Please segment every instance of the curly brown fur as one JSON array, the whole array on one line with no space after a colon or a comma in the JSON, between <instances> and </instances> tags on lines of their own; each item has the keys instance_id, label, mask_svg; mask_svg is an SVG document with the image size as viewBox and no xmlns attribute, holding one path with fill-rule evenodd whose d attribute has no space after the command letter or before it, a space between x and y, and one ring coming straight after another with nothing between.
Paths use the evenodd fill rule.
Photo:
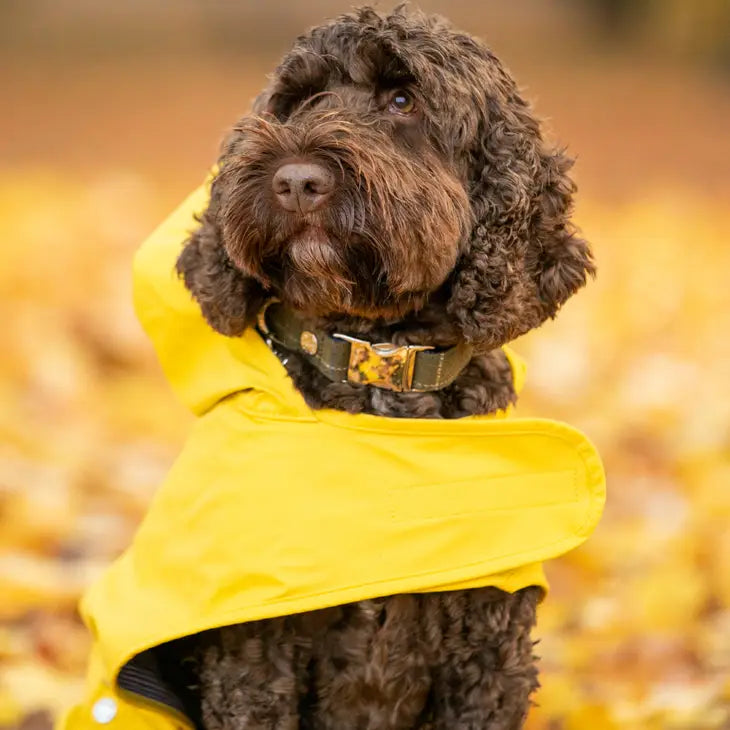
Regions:
<instances>
[{"instance_id":1,"label":"curly brown fur","mask_svg":"<svg viewBox=\"0 0 730 730\"><path fill-rule=\"evenodd\" d=\"M302 35L255 103L253 113L238 122L225 143L206 212L179 259L178 270L213 329L235 336L251 325L264 299L275 296L323 329L378 340L446 347L464 341L472 344L476 355L451 386L433 393L394 393L356 384L331 382L296 352L277 353L310 406L399 417L450 418L494 412L515 401L511 370L499 346L551 318L594 270L589 248L569 224L573 191L569 157L543 143L539 123L498 58L477 40L451 29L443 20L397 9L387 17L367 7ZM508 729L521 727L537 680L530 636L540 591L532 587L512 594L488 589L387 597L310 613L233 626L201 635L196 651L198 694L206 730L237 728ZM281 209L271 181L282 164L314 160L337 182L325 206L306 212ZM396 108L395 91L403 88L415 101L414 110Z\"/></svg>"},{"instance_id":2,"label":"curly brown fur","mask_svg":"<svg viewBox=\"0 0 730 730\"><path fill-rule=\"evenodd\" d=\"M529 696L538 685L530 634L541 590L529 587L511 595L490 587L468 591L390 596L312 612L227 627L201 635L199 653L203 722L209 730L240 728L276 730L382 730L504 730L521 727L529 706Z\"/></svg>"}]
</instances>

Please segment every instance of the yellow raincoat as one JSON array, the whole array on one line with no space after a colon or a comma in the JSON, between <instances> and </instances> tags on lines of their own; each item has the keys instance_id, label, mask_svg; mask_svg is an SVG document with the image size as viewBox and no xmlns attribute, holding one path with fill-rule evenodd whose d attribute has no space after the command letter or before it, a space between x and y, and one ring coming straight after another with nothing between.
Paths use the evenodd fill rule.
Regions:
<instances>
[{"instance_id":1,"label":"yellow raincoat","mask_svg":"<svg viewBox=\"0 0 730 730\"><path fill-rule=\"evenodd\" d=\"M199 417L186 444L156 496L131 546L86 593L80 611L94 638L86 698L60 720L59 730L82 730L106 723L127 730L170 729L190 725L177 704L155 681L143 659L147 648L210 628L402 592L420 592L492 585L510 592L532 584L547 588L541 562L565 553L583 542L598 523L604 501L604 476L598 452L582 434L561 422L498 416L443 420L395 419L308 408L280 363L253 328L237 339L212 332L174 272L174 263L193 223L192 213L205 207L207 192L201 187L144 243L135 260L135 301L138 315L155 345L164 370L177 394ZM518 389L523 382L523 365L508 351Z\"/></svg>"}]
</instances>

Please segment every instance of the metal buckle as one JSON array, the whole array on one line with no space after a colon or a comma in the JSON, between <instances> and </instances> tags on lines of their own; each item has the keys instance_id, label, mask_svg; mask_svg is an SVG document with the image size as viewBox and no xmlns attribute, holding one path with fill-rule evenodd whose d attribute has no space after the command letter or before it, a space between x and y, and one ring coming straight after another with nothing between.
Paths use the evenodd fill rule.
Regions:
<instances>
[{"instance_id":1,"label":"metal buckle","mask_svg":"<svg viewBox=\"0 0 730 730\"><path fill-rule=\"evenodd\" d=\"M257 325L262 334L268 337L273 336L266 320L266 312L271 305L280 302L279 298L273 297L264 302L257 314Z\"/></svg>"},{"instance_id":2,"label":"metal buckle","mask_svg":"<svg viewBox=\"0 0 730 730\"><path fill-rule=\"evenodd\" d=\"M434 349L430 346L410 345L399 346L392 343L372 343L345 335L335 333L333 337L349 342L351 346L347 376L349 382L368 385L399 392L412 390L412 385L416 354L421 351Z\"/></svg>"}]
</instances>

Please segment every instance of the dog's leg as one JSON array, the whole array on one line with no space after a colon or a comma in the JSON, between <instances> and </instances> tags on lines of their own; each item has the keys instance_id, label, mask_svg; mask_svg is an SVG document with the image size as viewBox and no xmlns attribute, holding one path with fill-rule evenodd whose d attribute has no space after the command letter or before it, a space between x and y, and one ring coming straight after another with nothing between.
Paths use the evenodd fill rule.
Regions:
<instances>
[{"instance_id":1,"label":"dog's leg","mask_svg":"<svg viewBox=\"0 0 730 730\"><path fill-rule=\"evenodd\" d=\"M311 655L311 636L301 629L299 617L283 617L226 627L210 634L212 641L202 649L200 664L200 688L203 725L208 730L297 730L299 726L299 705L306 681L307 666Z\"/></svg>"},{"instance_id":2,"label":"dog's leg","mask_svg":"<svg viewBox=\"0 0 730 730\"><path fill-rule=\"evenodd\" d=\"M314 648L317 695L316 716L311 726L317 730L412 730L419 725L430 686L429 669L417 628L420 598L414 595L400 595L343 606L343 620L328 630L321 645Z\"/></svg>"},{"instance_id":3,"label":"dog's leg","mask_svg":"<svg viewBox=\"0 0 730 730\"><path fill-rule=\"evenodd\" d=\"M530 631L535 622L536 607L540 594L538 588L527 588L512 594L492 588L429 594L430 603L425 606L422 619L424 635L431 637L437 657L433 671L433 686L430 700L434 730L517 730L522 727L528 712L530 694L538 687L537 674Z\"/></svg>"}]
</instances>

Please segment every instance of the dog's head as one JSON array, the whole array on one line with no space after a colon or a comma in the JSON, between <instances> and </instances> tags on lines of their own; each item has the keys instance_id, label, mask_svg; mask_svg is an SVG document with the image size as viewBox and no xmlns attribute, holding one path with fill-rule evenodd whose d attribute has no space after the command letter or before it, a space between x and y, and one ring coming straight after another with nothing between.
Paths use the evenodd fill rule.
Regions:
<instances>
[{"instance_id":1,"label":"dog's head","mask_svg":"<svg viewBox=\"0 0 730 730\"><path fill-rule=\"evenodd\" d=\"M567 174L571 160L543 144L538 123L501 62L477 40L449 28L443 20L397 9L386 18L367 7L302 35L276 71L269 86L256 100L252 114L238 122L225 144L204 222L224 245L225 266L207 264L208 272L233 269L245 279L217 294L259 300L265 294L277 297L308 316L351 315L372 319L398 320L429 305L451 324L454 339L465 339L484 349L500 345L553 316L562 303L582 285L593 268L589 250L569 224L573 185ZM216 303L215 284L195 273L201 267L200 245L182 255L178 266L213 326L227 333L242 329L253 313L247 303Z\"/></svg>"}]
</instances>

